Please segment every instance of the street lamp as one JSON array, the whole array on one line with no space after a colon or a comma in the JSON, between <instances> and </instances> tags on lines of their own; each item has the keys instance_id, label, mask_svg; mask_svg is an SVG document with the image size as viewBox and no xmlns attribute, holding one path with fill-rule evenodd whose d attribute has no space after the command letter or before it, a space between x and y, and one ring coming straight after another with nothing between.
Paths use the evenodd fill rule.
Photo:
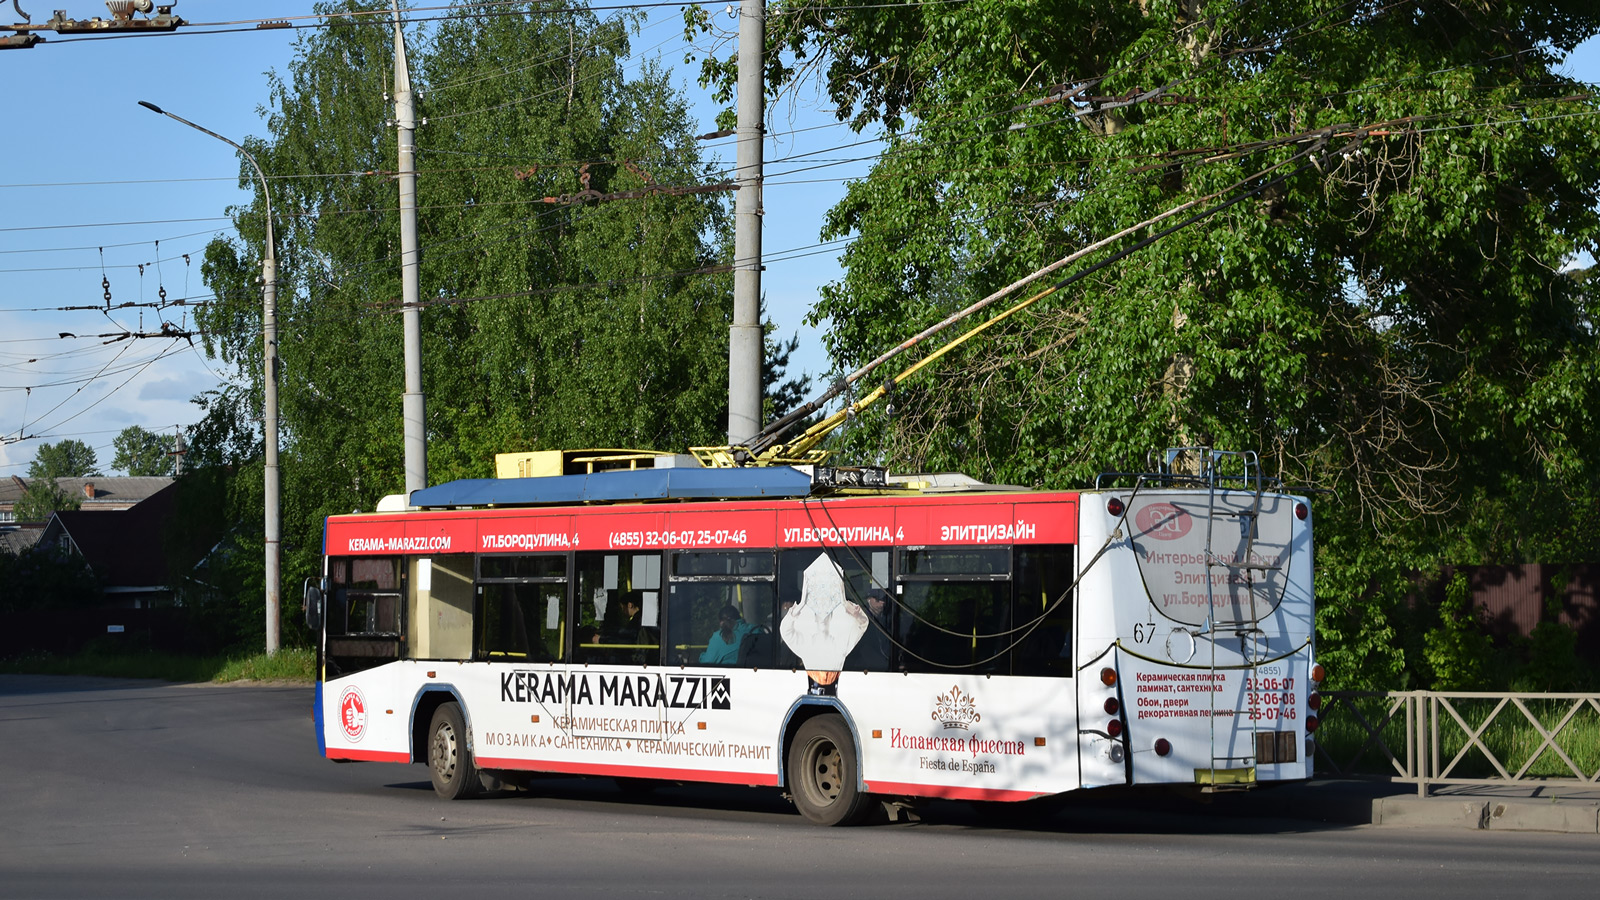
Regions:
<instances>
[{"instance_id":1,"label":"street lamp","mask_svg":"<svg viewBox=\"0 0 1600 900\"><path fill-rule=\"evenodd\" d=\"M264 476L265 536L265 604L266 652L273 655L279 648L280 570L281 527L279 506L280 494L278 455L278 438L275 244L268 183L254 156L234 141L141 99L139 105L180 122L234 147L251 165L260 181L266 208L266 245L262 264L263 298L265 471Z\"/></svg>"}]
</instances>

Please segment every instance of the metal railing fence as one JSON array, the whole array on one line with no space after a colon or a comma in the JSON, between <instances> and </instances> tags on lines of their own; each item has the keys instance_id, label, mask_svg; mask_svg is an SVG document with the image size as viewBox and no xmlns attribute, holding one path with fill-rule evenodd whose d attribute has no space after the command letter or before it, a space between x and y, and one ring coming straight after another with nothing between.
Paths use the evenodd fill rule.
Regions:
<instances>
[{"instance_id":1,"label":"metal railing fence","mask_svg":"<svg viewBox=\"0 0 1600 900\"><path fill-rule=\"evenodd\" d=\"M1332 691L1323 693L1315 761L1318 774L1342 777L1375 776L1417 785L1418 796L1427 796L1436 785L1600 785L1600 693L1437 692L1433 691L1374 692Z\"/></svg>"}]
</instances>

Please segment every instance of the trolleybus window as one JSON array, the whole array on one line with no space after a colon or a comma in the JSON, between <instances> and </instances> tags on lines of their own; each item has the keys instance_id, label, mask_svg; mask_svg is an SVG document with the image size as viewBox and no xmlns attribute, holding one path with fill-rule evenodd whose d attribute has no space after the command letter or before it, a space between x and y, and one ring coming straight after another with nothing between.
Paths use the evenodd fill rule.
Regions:
<instances>
[{"instance_id":1,"label":"trolleybus window","mask_svg":"<svg viewBox=\"0 0 1600 900\"><path fill-rule=\"evenodd\" d=\"M661 554L657 552L581 552L576 554L576 626L574 634L574 660L581 663L655 665L661 661L659 621L660 616Z\"/></svg>"},{"instance_id":2,"label":"trolleybus window","mask_svg":"<svg viewBox=\"0 0 1600 900\"><path fill-rule=\"evenodd\" d=\"M330 609L328 633L358 635L399 635L401 596L400 559L393 557L378 558L347 558L333 560L330 565L330 575L334 591L333 603Z\"/></svg>"},{"instance_id":3,"label":"trolleybus window","mask_svg":"<svg viewBox=\"0 0 1600 900\"><path fill-rule=\"evenodd\" d=\"M406 619L405 656L416 659L465 660L473 656L474 558L470 553L409 559L411 589Z\"/></svg>"},{"instance_id":4,"label":"trolleybus window","mask_svg":"<svg viewBox=\"0 0 1600 900\"><path fill-rule=\"evenodd\" d=\"M974 547L903 549L899 555L901 588L896 634L901 635L901 669L916 672L938 672L956 669L992 674L1070 675L1071 604L1063 596L1071 582L1071 548L1065 545L1015 549Z\"/></svg>"},{"instance_id":5,"label":"trolleybus window","mask_svg":"<svg viewBox=\"0 0 1600 900\"><path fill-rule=\"evenodd\" d=\"M332 558L328 564L329 592L326 614L325 663L330 674L347 674L401 657L401 626L404 607L402 560L398 557L372 558Z\"/></svg>"},{"instance_id":6,"label":"trolleybus window","mask_svg":"<svg viewBox=\"0 0 1600 900\"><path fill-rule=\"evenodd\" d=\"M879 591L886 600L892 591L890 572L891 552L886 548L831 547L826 549L785 550L780 554L778 579L779 621L803 596L805 571L820 557L827 554L843 573L846 600L860 606L871 621L867 630L845 661L845 668L853 670L886 670L895 665L889 636L893 633L893 602L879 602L885 613L880 617L873 617L869 597ZM799 660L785 647L779 647L778 665L783 666L799 666Z\"/></svg>"},{"instance_id":7,"label":"trolleybus window","mask_svg":"<svg viewBox=\"0 0 1600 900\"><path fill-rule=\"evenodd\" d=\"M1071 677L1073 671L1071 662L1073 599L1069 594L1073 579L1073 547L1047 546L1017 548L1014 566L1013 620L1025 629L1010 637L1013 646L1011 674L1022 675Z\"/></svg>"},{"instance_id":8,"label":"trolleybus window","mask_svg":"<svg viewBox=\"0 0 1600 900\"><path fill-rule=\"evenodd\" d=\"M483 556L479 561L477 635L474 658L548 662L561 660L565 627L566 575L567 557L561 554L521 556Z\"/></svg>"},{"instance_id":9,"label":"trolleybus window","mask_svg":"<svg viewBox=\"0 0 1600 900\"><path fill-rule=\"evenodd\" d=\"M774 585L775 557L773 551L691 551L672 554L672 573L667 610L669 661L684 664L771 667L776 660L777 628Z\"/></svg>"}]
</instances>

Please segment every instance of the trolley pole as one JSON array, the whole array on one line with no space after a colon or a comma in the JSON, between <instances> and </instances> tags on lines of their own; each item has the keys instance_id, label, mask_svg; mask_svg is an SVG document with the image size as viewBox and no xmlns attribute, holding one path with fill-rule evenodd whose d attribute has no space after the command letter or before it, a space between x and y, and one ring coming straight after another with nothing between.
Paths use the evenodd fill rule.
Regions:
<instances>
[{"instance_id":1,"label":"trolley pole","mask_svg":"<svg viewBox=\"0 0 1600 900\"><path fill-rule=\"evenodd\" d=\"M398 179L402 275L404 380L403 411L405 493L408 499L413 492L427 487L427 453L425 400L422 381L420 312L419 302L419 258L416 211L417 206L414 133L415 114L397 0L395 6L395 103L398 137Z\"/></svg>"},{"instance_id":2,"label":"trolley pole","mask_svg":"<svg viewBox=\"0 0 1600 900\"><path fill-rule=\"evenodd\" d=\"M200 131L233 147L248 161L260 182L266 211L266 240L262 263L263 299L263 337L264 359L263 387L265 547L265 650L270 656L279 650L280 566L281 531L277 384L278 380L275 241L268 183L255 158L245 148L231 140L141 99L139 105Z\"/></svg>"},{"instance_id":3,"label":"trolley pole","mask_svg":"<svg viewBox=\"0 0 1600 900\"><path fill-rule=\"evenodd\" d=\"M729 444L736 446L749 440L761 431L763 336L759 315L762 264L761 233L762 221L761 196L764 126L763 63L764 44L764 0L741 0L737 79L736 176L739 186L735 199L734 300L729 353Z\"/></svg>"}]
</instances>

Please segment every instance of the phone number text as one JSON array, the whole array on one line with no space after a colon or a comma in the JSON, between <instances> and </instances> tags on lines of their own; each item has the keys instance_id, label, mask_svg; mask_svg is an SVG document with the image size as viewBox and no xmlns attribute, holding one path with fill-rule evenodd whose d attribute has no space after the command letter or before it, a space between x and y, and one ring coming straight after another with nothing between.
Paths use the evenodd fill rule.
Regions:
<instances>
[{"instance_id":1,"label":"phone number text","mask_svg":"<svg viewBox=\"0 0 1600 900\"><path fill-rule=\"evenodd\" d=\"M645 531L611 532L609 536L611 548L625 548L632 547L643 548L693 546L739 546L747 543L748 534L746 530L690 530L677 531Z\"/></svg>"}]
</instances>

